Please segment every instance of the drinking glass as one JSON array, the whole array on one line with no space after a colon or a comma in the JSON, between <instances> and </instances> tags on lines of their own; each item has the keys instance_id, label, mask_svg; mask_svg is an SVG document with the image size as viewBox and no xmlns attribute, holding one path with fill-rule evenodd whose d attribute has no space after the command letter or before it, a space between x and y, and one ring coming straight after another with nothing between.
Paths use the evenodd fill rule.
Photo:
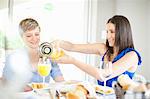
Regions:
<instances>
[{"instance_id":1,"label":"drinking glass","mask_svg":"<svg viewBox=\"0 0 150 99\"><path fill-rule=\"evenodd\" d=\"M38 71L39 75L43 77L43 85L45 82L45 77L49 75L51 69L51 65L48 59L43 59L43 58L39 60L38 67Z\"/></svg>"},{"instance_id":2,"label":"drinking glass","mask_svg":"<svg viewBox=\"0 0 150 99\"><path fill-rule=\"evenodd\" d=\"M101 66L101 67L104 71L103 77L104 83L104 97L105 95L106 90L105 89L107 85L106 84L106 83L109 78L110 75L111 77L112 71L112 62L110 61L102 61Z\"/></svg>"}]
</instances>

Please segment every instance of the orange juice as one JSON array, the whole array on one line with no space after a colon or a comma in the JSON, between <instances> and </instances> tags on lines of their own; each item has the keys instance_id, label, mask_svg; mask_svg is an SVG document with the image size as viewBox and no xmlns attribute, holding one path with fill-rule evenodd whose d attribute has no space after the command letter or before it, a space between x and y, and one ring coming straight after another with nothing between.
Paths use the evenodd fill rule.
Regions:
<instances>
[{"instance_id":1,"label":"orange juice","mask_svg":"<svg viewBox=\"0 0 150 99\"><path fill-rule=\"evenodd\" d=\"M38 73L42 76L48 76L50 72L50 65L48 64L39 64L38 67Z\"/></svg>"},{"instance_id":2,"label":"orange juice","mask_svg":"<svg viewBox=\"0 0 150 99\"><path fill-rule=\"evenodd\" d=\"M60 50L56 50L52 52L50 56L53 60L59 59L58 58L63 56L65 54L63 50L58 51Z\"/></svg>"}]
</instances>

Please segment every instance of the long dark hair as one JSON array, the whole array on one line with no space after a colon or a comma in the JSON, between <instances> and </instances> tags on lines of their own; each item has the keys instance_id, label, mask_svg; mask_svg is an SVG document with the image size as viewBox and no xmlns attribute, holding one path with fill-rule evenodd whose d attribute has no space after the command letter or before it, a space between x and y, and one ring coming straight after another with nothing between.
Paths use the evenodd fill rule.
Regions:
<instances>
[{"instance_id":1,"label":"long dark hair","mask_svg":"<svg viewBox=\"0 0 150 99\"><path fill-rule=\"evenodd\" d=\"M118 54L124 50L122 49L129 48L134 48L134 46L132 36L132 32L129 20L125 17L120 15L116 15L114 16L107 21L107 25L109 23L111 23L115 25L115 41L114 46L117 48ZM106 57L107 55L108 59L109 60L110 60L110 56L114 53L114 51L113 47L110 47L107 39L106 41L106 45L108 49Z\"/></svg>"}]
</instances>

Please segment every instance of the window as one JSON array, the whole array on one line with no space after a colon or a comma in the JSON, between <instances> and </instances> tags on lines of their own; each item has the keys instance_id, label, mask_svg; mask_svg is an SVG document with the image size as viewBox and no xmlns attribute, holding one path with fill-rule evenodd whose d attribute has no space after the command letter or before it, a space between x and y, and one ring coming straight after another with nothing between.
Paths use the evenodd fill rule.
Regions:
<instances>
[{"instance_id":1,"label":"window","mask_svg":"<svg viewBox=\"0 0 150 99\"><path fill-rule=\"evenodd\" d=\"M11 41L8 41L8 43L11 42L11 44L9 44L9 48L11 48L15 49L23 45L22 44L20 41L18 33L18 25L21 20L28 17L31 17L37 20L39 23L41 27L41 42L46 41L50 42L54 40L55 39L59 39L66 40L77 43L79 42L83 42L82 43L86 41L85 28L85 2L87 0L30 0L30 3L29 1L22 3L14 3L13 9L12 20L12 30L7 33L7 35ZM85 80L85 73L74 66L72 65L64 65L60 64L61 69L66 80ZM68 53L80 60L85 61L86 56L85 55L81 55L78 53Z\"/></svg>"}]
</instances>

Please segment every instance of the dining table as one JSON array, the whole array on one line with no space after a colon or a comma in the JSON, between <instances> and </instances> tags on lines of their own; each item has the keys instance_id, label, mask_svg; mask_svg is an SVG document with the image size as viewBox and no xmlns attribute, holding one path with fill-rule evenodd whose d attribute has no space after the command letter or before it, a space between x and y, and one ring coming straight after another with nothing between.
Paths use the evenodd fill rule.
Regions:
<instances>
[{"instance_id":1,"label":"dining table","mask_svg":"<svg viewBox=\"0 0 150 99\"><path fill-rule=\"evenodd\" d=\"M64 91L69 91L73 89L76 85L80 84L84 85L91 94L92 97L88 97L85 99L121 99L117 97L116 98L116 93L114 89L115 88L109 87L111 88L104 86L106 87L102 86L88 82L84 82L68 81L64 81L66 82L53 83L49 83L47 88L38 89L34 89L30 91L26 92L21 92L17 93L18 99L69 99L64 96L66 95L62 95L61 92ZM150 96L148 97L146 97L146 94L150 95L150 91L149 89L147 92L139 92L139 93L131 91L126 91L123 98L126 99L150 99ZM98 92L95 90L96 86L97 86L103 90L109 89L114 90L111 93L107 94L101 93L103 92ZM94 88L94 90L92 89L89 88ZM79 99L83 99L85 98L81 98ZM30 84L29 84L30 86L32 85Z\"/></svg>"},{"instance_id":2,"label":"dining table","mask_svg":"<svg viewBox=\"0 0 150 99\"><path fill-rule=\"evenodd\" d=\"M18 98L21 99L67 99L64 94L63 96L61 93L63 91L70 91L75 88L76 85L81 84L85 86L90 93L91 94L90 97L85 98L88 99L116 99L116 96L114 92L113 92L109 94L105 94L100 92L96 92L95 87L96 86L98 86L104 90L105 87L97 85L92 83L92 84L89 82L81 81L83 82L75 81L64 81L66 82L51 83L47 84L50 85L46 88L38 89L34 89L33 87L33 90L26 92L21 92L17 93ZM114 89L110 88L108 88L112 90ZM30 83L29 86L31 86L32 87ZM80 99L82 99L81 97Z\"/></svg>"}]
</instances>

